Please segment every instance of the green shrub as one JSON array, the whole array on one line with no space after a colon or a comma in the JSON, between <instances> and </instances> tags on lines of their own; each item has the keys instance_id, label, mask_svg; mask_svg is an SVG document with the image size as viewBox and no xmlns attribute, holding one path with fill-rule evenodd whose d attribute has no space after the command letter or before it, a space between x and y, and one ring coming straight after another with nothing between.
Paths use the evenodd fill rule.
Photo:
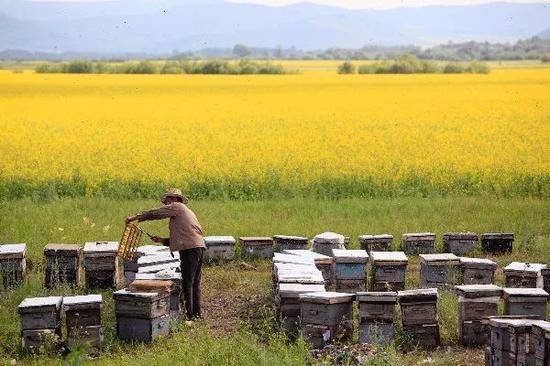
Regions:
<instances>
[{"instance_id":1,"label":"green shrub","mask_svg":"<svg viewBox=\"0 0 550 366\"><path fill-rule=\"evenodd\" d=\"M468 66L466 69L466 72L478 74L486 74L490 73L490 68L488 64L477 61L472 61Z\"/></svg>"},{"instance_id":2,"label":"green shrub","mask_svg":"<svg viewBox=\"0 0 550 366\"><path fill-rule=\"evenodd\" d=\"M88 61L77 60L75 61L71 61L71 62L67 64L63 64L64 72L69 73L81 74L82 73L92 73L94 68L93 64L92 63Z\"/></svg>"},{"instance_id":3,"label":"green shrub","mask_svg":"<svg viewBox=\"0 0 550 366\"><path fill-rule=\"evenodd\" d=\"M356 70L356 69L355 65L350 62L347 61L342 64L338 66L338 74L354 74Z\"/></svg>"},{"instance_id":4,"label":"green shrub","mask_svg":"<svg viewBox=\"0 0 550 366\"><path fill-rule=\"evenodd\" d=\"M463 73L466 71L462 64L456 62L452 62L447 64L446 64L444 68L443 69L443 73L450 74L456 74Z\"/></svg>"},{"instance_id":5,"label":"green shrub","mask_svg":"<svg viewBox=\"0 0 550 366\"><path fill-rule=\"evenodd\" d=\"M160 70L161 75L162 74L181 74L183 71L179 63L175 62L166 62L162 67Z\"/></svg>"},{"instance_id":6,"label":"green shrub","mask_svg":"<svg viewBox=\"0 0 550 366\"><path fill-rule=\"evenodd\" d=\"M366 64L362 64L364 65L360 65L357 69L357 72L360 74L374 74L376 70L376 69L374 65Z\"/></svg>"},{"instance_id":7,"label":"green shrub","mask_svg":"<svg viewBox=\"0 0 550 366\"><path fill-rule=\"evenodd\" d=\"M548 52L544 54L541 57L541 61L544 63L550 63L550 52Z\"/></svg>"},{"instance_id":8,"label":"green shrub","mask_svg":"<svg viewBox=\"0 0 550 366\"><path fill-rule=\"evenodd\" d=\"M153 74L157 73L157 69L156 69L155 65L148 61L142 61L136 64L131 64L127 69L126 73L131 74Z\"/></svg>"}]
</instances>

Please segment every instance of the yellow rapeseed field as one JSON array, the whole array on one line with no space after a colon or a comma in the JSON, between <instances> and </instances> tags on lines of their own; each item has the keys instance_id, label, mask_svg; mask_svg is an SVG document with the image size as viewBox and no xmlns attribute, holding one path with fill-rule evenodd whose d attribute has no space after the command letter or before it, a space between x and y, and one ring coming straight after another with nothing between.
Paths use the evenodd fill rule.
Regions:
<instances>
[{"instance_id":1,"label":"yellow rapeseed field","mask_svg":"<svg viewBox=\"0 0 550 366\"><path fill-rule=\"evenodd\" d=\"M86 194L104 190L106 185L115 185L120 193L126 184L131 191L176 184L200 196L250 197L321 193L341 195L485 193L548 195L550 179L550 69L498 69L487 75L337 75L334 70L320 70L293 75L220 76L216 75L79 75L0 72L0 194L24 194L54 182L58 185L80 185Z\"/></svg>"}]
</instances>

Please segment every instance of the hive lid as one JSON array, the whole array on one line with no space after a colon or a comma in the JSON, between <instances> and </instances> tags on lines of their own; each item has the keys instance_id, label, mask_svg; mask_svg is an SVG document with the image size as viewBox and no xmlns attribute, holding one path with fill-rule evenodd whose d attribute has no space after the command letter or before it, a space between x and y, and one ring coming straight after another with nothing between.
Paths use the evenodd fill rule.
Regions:
<instances>
[{"instance_id":1,"label":"hive lid","mask_svg":"<svg viewBox=\"0 0 550 366\"><path fill-rule=\"evenodd\" d=\"M180 268L180 262L178 261L176 262L171 262L167 263L142 266L138 268L138 273L154 273L159 272L165 270L177 269Z\"/></svg>"},{"instance_id":2,"label":"hive lid","mask_svg":"<svg viewBox=\"0 0 550 366\"><path fill-rule=\"evenodd\" d=\"M118 250L119 244L117 241L98 241L94 242L86 242L83 250L84 254L102 253L111 253L116 254Z\"/></svg>"},{"instance_id":3,"label":"hive lid","mask_svg":"<svg viewBox=\"0 0 550 366\"><path fill-rule=\"evenodd\" d=\"M81 247L76 244L58 244L52 243L46 245L44 249L44 255L52 255L73 256L78 256L81 251Z\"/></svg>"},{"instance_id":4,"label":"hive lid","mask_svg":"<svg viewBox=\"0 0 550 366\"><path fill-rule=\"evenodd\" d=\"M482 240L486 239L491 240L514 240L514 233L485 233L481 235Z\"/></svg>"},{"instance_id":5,"label":"hive lid","mask_svg":"<svg viewBox=\"0 0 550 366\"><path fill-rule=\"evenodd\" d=\"M393 235L387 234L378 234L374 235L363 235L359 236L359 240L360 242L377 241L392 241L393 239Z\"/></svg>"},{"instance_id":6,"label":"hive lid","mask_svg":"<svg viewBox=\"0 0 550 366\"><path fill-rule=\"evenodd\" d=\"M496 317L489 320L489 324L493 327L502 328L507 328L514 332L528 332L533 324L535 320L531 319L521 318L520 319L514 318L500 318Z\"/></svg>"},{"instance_id":7,"label":"hive lid","mask_svg":"<svg viewBox=\"0 0 550 366\"><path fill-rule=\"evenodd\" d=\"M540 270L547 267L545 264L535 263L512 262L503 269L504 273L520 272L524 274L527 272L533 276L537 276Z\"/></svg>"},{"instance_id":8,"label":"hive lid","mask_svg":"<svg viewBox=\"0 0 550 366\"><path fill-rule=\"evenodd\" d=\"M101 304L102 302L102 295L100 294L92 294L88 295L70 296L63 298L63 306L65 307L69 307L74 305L89 304Z\"/></svg>"},{"instance_id":9,"label":"hive lid","mask_svg":"<svg viewBox=\"0 0 550 366\"><path fill-rule=\"evenodd\" d=\"M157 252L157 253L149 255L142 256L137 259L138 266L145 266L157 264L170 263L174 262L175 263L179 263L180 255L179 257L179 252Z\"/></svg>"},{"instance_id":10,"label":"hive lid","mask_svg":"<svg viewBox=\"0 0 550 366\"><path fill-rule=\"evenodd\" d=\"M345 244L345 236L342 235L337 233L331 232L325 232L315 236L313 240L315 243L324 244Z\"/></svg>"},{"instance_id":11,"label":"hive lid","mask_svg":"<svg viewBox=\"0 0 550 366\"><path fill-rule=\"evenodd\" d=\"M278 286L278 293L279 297L284 298L299 298L300 293L323 292L325 291L324 285L318 284L289 283L279 283Z\"/></svg>"},{"instance_id":12,"label":"hive lid","mask_svg":"<svg viewBox=\"0 0 550 366\"><path fill-rule=\"evenodd\" d=\"M493 269L497 267L497 266L496 262L486 258L478 258L464 257L460 257L460 263L464 266L471 268L481 268L479 269L488 268Z\"/></svg>"},{"instance_id":13,"label":"hive lid","mask_svg":"<svg viewBox=\"0 0 550 366\"><path fill-rule=\"evenodd\" d=\"M207 246L226 245L232 245L236 243L236 239L232 236L207 236L205 237L204 238L205 243Z\"/></svg>"},{"instance_id":14,"label":"hive lid","mask_svg":"<svg viewBox=\"0 0 550 366\"><path fill-rule=\"evenodd\" d=\"M360 250L338 249L332 249L333 256L335 262L340 263L367 263L368 259L368 253L364 250Z\"/></svg>"},{"instance_id":15,"label":"hive lid","mask_svg":"<svg viewBox=\"0 0 550 366\"><path fill-rule=\"evenodd\" d=\"M286 254L291 254L293 255L310 257L314 259L315 260L319 259L332 260L332 257L321 254L310 250L304 249L287 249L282 252Z\"/></svg>"},{"instance_id":16,"label":"hive lid","mask_svg":"<svg viewBox=\"0 0 550 366\"><path fill-rule=\"evenodd\" d=\"M459 296L462 296L466 298L471 298L494 297L502 297L502 288L498 286L490 284L483 285L479 285L462 285L456 286L456 290Z\"/></svg>"},{"instance_id":17,"label":"hive lid","mask_svg":"<svg viewBox=\"0 0 550 366\"><path fill-rule=\"evenodd\" d=\"M532 327L537 327L541 329L543 333L545 338L548 339L550 338L550 322L542 320L534 320L532 325L534 326Z\"/></svg>"},{"instance_id":18,"label":"hive lid","mask_svg":"<svg viewBox=\"0 0 550 366\"><path fill-rule=\"evenodd\" d=\"M438 293L437 288L428 288L426 289L417 289L401 291L398 291L399 302L405 303L412 302L433 301L437 301Z\"/></svg>"},{"instance_id":19,"label":"hive lid","mask_svg":"<svg viewBox=\"0 0 550 366\"><path fill-rule=\"evenodd\" d=\"M63 297L59 296L50 296L48 297L39 297L27 298L22 301L18 306L19 312L22 312L36 308L53 307L59 309L61 305Z\"/></svg>"},{"instance_id":20,"label":"hive lid","mask_svg":"<svg viewBox=\"0 0 550 366\"><path fill-rule=\"evenodd\" d=\"M154 254L158 252L162 252L169 251L169 248L164 246L156 245L142 245L144 246L139 246L136 250L137 256L139 257L141 256Z\"/></svg>"},{"instance_id":21,"label":"hive lid","mask_svg":"<svg viewBox=\"0 0 550 366\"><path fill-rule=\"evenodd\" d=\"M306 242L307 244L308 238L306 237L296 236L282 235L275 235L273 238L273 239L283 241L289 241Z\"/></svg>"},{"instance_id":22,"label":"hive lid","mask_svg":"<svg viewBox=\"0 0 550 366\"><path fill-rule=\"evenodd\" d=\"M281 253L274 253L273 262L276 263L287 263L302 264L314 266L315 264L313 257L303 256Z\"/></svg>"},{"instance_id":23,"label":"hive lid","mask_svg":"<svg viewBox=\"0 0 550 366\"><path fill-rule=\"evenodd\" d=\"M456 240L478 240L478 237L479 238L477 234L472 232L449 232L443 234L443 238L445 239Z\"/></svg>"},{"instance_id":24,"label":"hive lid","mask_svg":"<svg viewBox=\"0 0 550 366\"><path fill-rule=\"evenodd\" d=\"M397 302L397 298L398 296L397 292L356 292L357 302L393 302L393 303Z\"/></svg>"},{"instance_id":25,"label":"hive lid","mask_svg":"<svg viewBox=\"0 0 550 366\"><path fill-rule=\"evenodd\" d=\"M136 298L153 299L160 296L161 294L157 292L131 292L126 289L122 289L115 292L113 292L113 296L115 299L120 298L128 297L132 298Z\"/></svg>"},{"instance_id":26,"label":"hive lid","mask_svg":"<svg viewBox=\"0 0 550 366\"><path fill-rule=\"evenodd\" d=\"M405 240L435 240L437 234L433 233L427 232L425 233L406 233L402 235L402 239Z\"/></svg>"},{"instance_id":27,"label":"hive lid","mask_svg":"<svg viewBox=\"0 0 550 366\"><path fill-rule=\"evenodd\" d=\"M26 253L26 244L22 243L18 244L8 244L0 245L0 259L21 259L25 257Z\"/></svg>"},{"instance_id":28,"label":"hive lid","mask_svg":"<svg viewBox=\"0 0 550 366\"><path fill-rule=\"evenodd\" d=\"M422 262L429 263L434 263L441 262L447 264L455 263L458 264L460 263L459 257L452 253L436 253L434 254L420 254L419 256Z\"/></svg>"},{"instance_id":29,"label":"hive lid","mask_svg":"<svg viewBox=\"0 0 550 366\"><path fill-rule=\"evenodd\" d=\"M168 277L158 272L156 273L137 273L135 279L136 280L172 280L172 281L176 280L180 280L182 279L182 275L180 272L170 271L170 276Z\"/></svg>"},{"instance_id":30,"label":"hive lid","mask_svg":"<svg viewBox=\"0 0 550 366\"><path fill-rule=\"evenodd\" d=\"M503 288L503 294L504 298L515 297L535 297L548 298L548 293L544 289L540 288Z\"/></svg>"},{"instance_id":31,"label":"hive lid","mask_svg":"<svg viewBox=\"0 0 550 366\"><path fill-rule=\"evenodd\" d=\"M272 245L274 240L270 237L240 237L239 239L242 244L251 245Z\"/></svg>"},{"instance_id":32,"label":"hive lid","mask_svg":"<svg viewBox=\"0 0 550 366\"><path fill-rule=\"evenodd\" d=\"M315 292L311 293L300 294L299 297L301 302L307 302L321 304L334 304L350 302L354 301L355 295L350 293L330 292Z\"/></svg>"},{"instance_id":33,"label":"hive lid","mask_svg":"<svg viewBox=\"0 0 550 366\"><path fill-rule=\"evenodd\" d=\"M370 256L371 260L375 262L380 262L385 263L383 262L393 263L404 264L408 263L408 258L404 252L398 251L371 251Z\"/></svg>"}]
</instances>

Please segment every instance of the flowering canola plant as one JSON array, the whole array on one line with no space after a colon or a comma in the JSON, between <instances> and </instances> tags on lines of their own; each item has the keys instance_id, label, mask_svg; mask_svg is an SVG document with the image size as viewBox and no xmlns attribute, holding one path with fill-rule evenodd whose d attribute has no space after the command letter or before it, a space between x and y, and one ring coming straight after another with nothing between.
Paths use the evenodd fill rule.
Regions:
<instances>
[{"instance_id":1,"label":"flowering canola plant","mask_svg":"<svg viewBox=\"0 0 550 366\"><path fill-rule=\"evenodd\" d=\"M156 194L167 186L177 185L198 197L250 198L307 195L357 196L467 194L489 193L548 196L550 189L550 68L515 68L494 70L490 75L338 75L332 70L285 75L224 76L220 75L79 75L0 72L0 196L26 195L41 189L58 190L61 194L78 185L77 194Z\"/></svg>"}]
</instances>

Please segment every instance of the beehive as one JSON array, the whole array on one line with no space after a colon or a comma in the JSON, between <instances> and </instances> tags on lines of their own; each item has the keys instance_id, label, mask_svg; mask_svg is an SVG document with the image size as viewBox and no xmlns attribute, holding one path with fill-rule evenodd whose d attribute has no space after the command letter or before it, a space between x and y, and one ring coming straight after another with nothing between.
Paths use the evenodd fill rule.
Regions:
<instances>
[{"instance_id":1,"label":"beehive","mask_svg":"<svg viewBox=\"0 0 550 366\"><path fill-rule=\"evenodd\" d=\"M170 272L162 273L156 272L158 273L137 273L135 280L167 280L171 281L173 285L172 284L170 295L170 315L173 320L180 321L183 310L181 301L181 297L183 289L182 284L182 274L179 272Z\"/></svg>"},{"instance_id":2,"label":"beehive","mask_svg":"<svg viewBox=\"0 0 550 366\"><path fill-rule=\"evenodd\" d=\"M289 254L309 257L313 258L316 268L320 270L325 281L325 287L328 291L328 289L332 288L333 281L333 277L332 270L333 258L310 250L284 250L283 253L285 254Z\"/></svg>"},{"instance_id":3,"label":"beehive","mask_svg":"<svg viewBox=\"0 0 550 366\"><path fill-rule=\"evenodd\" d=\"M461 232L457 233L445 233L443 236L444 250L447 252L452 253L459 256L464 255L472 251L473 251L479 240L479 238L477 234L469 232Z\"/></svg>"},{"instance_id":4,"label":"beehive","mask_svg":"<svg viewBox=\"0 0 550 366\"><path fill-rule=\"evenodd\" d=\"M116 288L118 284L119 273L119 269L117 257L118 247L118 242L112 242L105 241L101 242L89 242L85 243L83 251L83 264L85 272L85 280L87 288Z\"/></svg>"},{"instance_id":5,"label":"beehive","mask_svg":"<svg viewBox=\"0 0 550 366\"><path fill-rule=\"evenodd\" d=\"M429 289L421 289L402 291L398 292L399 303L401 308L403 329L404 333L412 337L413 341L422 347L428 348L438 346L440 340L437 307L437 288L431 288Z\"/></svg>"},{"instance_id":6,"label":"beehive","mask_svg":"<svg viewBox=\"0 0 550 366\"><path fill-rule=\"evenodd\" d=\"M495 254L511 253L513 248L514 237L514 233L485 233L481 235L481 239L482 247L483 251Z\"/></svg>"},{"instance_id":7,"label":"beehive","mask_svg":"<svg viewBox=\"0 0 550 366\"><path fill-rule=\"evenodd\" d=\"M469 346L486 344L488 340L484 331L483 318L498 315L498 303L502 295L502 288L494 285L463 285L455 287L459 296L459 312L458 316L459 330L459 339L462 345Z\"/></svg>"},{"instance_id":8,"label":"beehive","mask_svg":"<svg viewBox=\"0 0 550 366\"><path fill-rule=\"evenodd\" d=\"M60 283L64 283L76 286L80 285L82 256L82 250L79 245L69 244L49 244L45 246L44 252L46 260L45 283L45 287L51 288Z\"/></svg>"},{"instance_id":9,"label":"beehive","mask_svg":"<svg viewBox=\"0 0 550 366\"><path fill-rule=\"evenodd\" d=\"M494 275L497 268L497 264L489 259L481 258L476 258L460 257L460 261L462 272L463 284L467 285L474 284L492 284L494 281Z\"/></svg>"},{"instance_id":10,"label":"beehive","mask_svg":"<svg viewBox=\"0 0 550 366\"><path fill-rule=\"evenodd\" d=\"M434 253L435 249L435 245L436 235L433 233L408 233L402 235L402 243L403 251L407 254L427 254Z\"/></svg>"},{"instance_id":11,"label":"beehive","mask_svg":"<svg viewBox=\"0 0 550 366\"><path fill-rule=\"evenodd\" d=\"M21 285L25 279L26 273L26 244L5 244L0 246L0 275L4 288Z\"/></svg>"},{"instance_id":12,"label":"beehive","mask_svg":"<svg viewBox=\"0 0 550 366\"><path fill-rule=\"evenodd\" d=\"M420 254L421 267L420 274L420 283L422 287L446 287L462 283L462 276L460 268L460 261L458 257L451 253L442 253L440 254Z\"/></svg>"},{"instance_id":13,"label":"beehive","mask_svg":"<svg viewBox=\"0 0 550 366\"><path fill-rule=\"evenodd\" d=\"M151 254L140 254L135 262L125 261L125 283L127 285L135 280L137 273L156 273L164 270L175 271L179 271L181 266L179 252L161 251L147 251Z\"/></svg>"},{"instance_id":14,"label":"beehive","mask_svg":"<svg viewBox=\"0 0 550 366\"><path fill-rule=\"evenodd\" d=\"M321 272L314 266L310 265L301 265L290 263L274 263L273 265L272 280L274 289L282 283L296 283L311 284L324 285L324 279Z\"/></svg>"},{"instance_id":15,"label":"beehive","mask_svg":"<svg viewBox=\"0 0 550 366\"><path fill-rule=\"evenodd\" d=\"M300 300L301 330L304 338L310 342L315 346L321 346L328 342L338 340L349 339L353 333L353 302L355 298L355 294L331 292L314 292L314 293L299 294Z\"/></svg>"},{"instance_id":16,"label":"beehive","mask_svg":"<svg viewBox=\"0 0 550 366\"><path fill-rule=\"evenodd\" d=\"M273 257L273 239L270 237L240 237L239 239L243 249L244 256L247 258L252 258L267 259Z\"/></svg>"},{"instance_id":17,"label":"beehive","mask_svg":"<svg viewBox=\"0 0 550 366\"><path fill-rule=\"evenodd\" d=\"M397 292L358 292L356 295L359 306L360 321L359 322L359 337L360 343L388 343L392 341L394 337L394 327L393 323L395 314L395 306L397 303Z\"/></svg>"},{"instance_id":18,"label":"beehive","mask_svg":"<svg viewBox=\"0 0 550 366\"><path fill-rule=\"evenodd\" d=\"M117 335L122 340L131 341L133 340L145 342L149 342L162 335L167 335L170 330L170 292L131 292L124 289L112 293L115 300L115 311L117 323Z\"/></svg>"},{"instance_id":19,"label":"beehive","mask_svg":"<svg viewBox=\"0 0 550 366\"><path fill-rule=\"evenodd\" d=\"M345 245L346 239L343 235L331 232L325 232L315 236L312 242L312 251L328 256L332 256L332 249L345 249Z\"/></svg>"},{"instance_id":20,"label":"beehive","mask_svg":"<svg viewBox=\"0 0 550 366\"><path fill-rule=\"evenodd\" d=\"M514 319L500 318L496 317L489 321L491 331L490 342L488 353L490 353L487 358L491 359L491 365L533 365L535 360L535 356L530 347L531 331L534 320L524 319Z\"/></svg>"},{"instance_id":21,"label":"beehive","mask_svg":"<svg viewBox=\"0 0 550 366\"><path fill-rule=\"evenodd\" d=\"M295 236L281 235L276 235L273 237L274 243L274 247L276 251L281 252L288 250L306 250L308 246L308 238L306 237Z\"/></svg>"},{"instance_id":22,"label":"beehive","mask_svg":"<svg viewBox=\"0 0 550 366\"><path fill-rule=\"evenodd\" d=\"M547 292L550 294L550 268L542 268L540 271L538 280L537 287L542 288Z\"/></svg>"},{"instance_id":23,"label":"beehive","mask_svg":"<svg viewBox=\"0 0 550 366\"><path fill-rule=\"evenodd\" d=\"M505 315L532 315L537 317L542 320L546 320L546 312L548 293L542 289L538 288L503 288L503 295L505 304L504 311Z\"/></svg>"},{"instance_id":24,"label":"beehive","mask_svg":"<svg viewBox=\"0 0 550 366\"><path fill-rule=\"evenodd\" d=\"M50 297L43 297L27 298L22 301L18 307L18 311L20 316L22 347L26 349L34 349L40 347L45 342L52 341L56 343L61 339L61 309L62 297L58 296L52 296Z\"/></svg>"},{"instance_id":25,"label":"beehive","mask_svg":"<svg viewBox=\"0 0 550 366\"><path fill-rule=\"evenodd\" d=\"M404 290L405 284L406 271L408 263L408 258L404 252L380 252L372 251L370 254L370 274L369 287L370 291L393 291Z\"/></svg>"},{"instance_id":26,"label":"beehive","mask_svg":"<svg viewBox=\"0 0 550 366\"><path fill-rule=\"evenodd\" d=\"M233 259L234 255L234 248L236 241L233 236L208 236L203 238L206 245L206 249L204 253L204 259L207 261L225 260L229 260Z\"/></svg>"},{"instance_id":27,"label":"beehive","mask_svg":"<svg viewBox=\"0 0 550 366\"><path fill-rule=\"evenodd\" d=\"M301 294L313 292L324 292L325 290L324 285L314 284L284 283L279 283L275 297L275 302L281 327L286 332L291 335L297 335L300 323L300 304L299 295Z\"/></svg>"},{"instance_id":28,"label":"beehive","mask_svg":"<svg viewBox=\"0 0 550 366\"><path fill-rule=\"evenodd\" d=\"M94 348L99 349L103 343L103 328L101 322L102 295L84 295L82 296L72 296L63 298L63 308L66 316L67 336L67 342L69 346L81 343L87 343Z\"/></svg>"},{"instance_id":29,"label":"beehive","mask_svg":"<svg viewBox=\"0 0 550 366\"><path fill-rule=\"evenodd\" d=\"M361 291L365 291L366 285L366 275L367 271L368 255L365 250L332 249L334 261L334 268L333 272L336 291L339 292L349 292L353 293Z\"/></svg>"},{"instance_id":30,"label":"beehive","mask_svg":"<svg viewBox=\"0 0 550 366\"><path fill-rule=\"evenodd\" d=\"M545 366L550 364L550 322L542 321L534 321L532 325L531 334L531 350L534 355L535 365L541 365Z\"/></svg>"},{"instance_id":31,"label":"beehive","mask_svg":"<svg viewBox=\"0 0 550 366\"><path fill-rule=\"evenodd\" d=\"M510 288L515 287L532 288L536 288L537 286L538 279L541 269L547 268L545 264L533 263L512 262L503 269L504 274L505 278L505 286Z\"/></svg>"},{"instance_id":32,"label":"beehive","mask_svg":"<svg viewBox=\"0 0 550 366\"><path fill-rule=\"evenodd\" d=\"M365 250L369 253L372 251L391 251L392 248L393 236L388 234L382 234L378 235L363 235L359 236L359 240L361 249Z\"/></svg>"}]
</instances>

